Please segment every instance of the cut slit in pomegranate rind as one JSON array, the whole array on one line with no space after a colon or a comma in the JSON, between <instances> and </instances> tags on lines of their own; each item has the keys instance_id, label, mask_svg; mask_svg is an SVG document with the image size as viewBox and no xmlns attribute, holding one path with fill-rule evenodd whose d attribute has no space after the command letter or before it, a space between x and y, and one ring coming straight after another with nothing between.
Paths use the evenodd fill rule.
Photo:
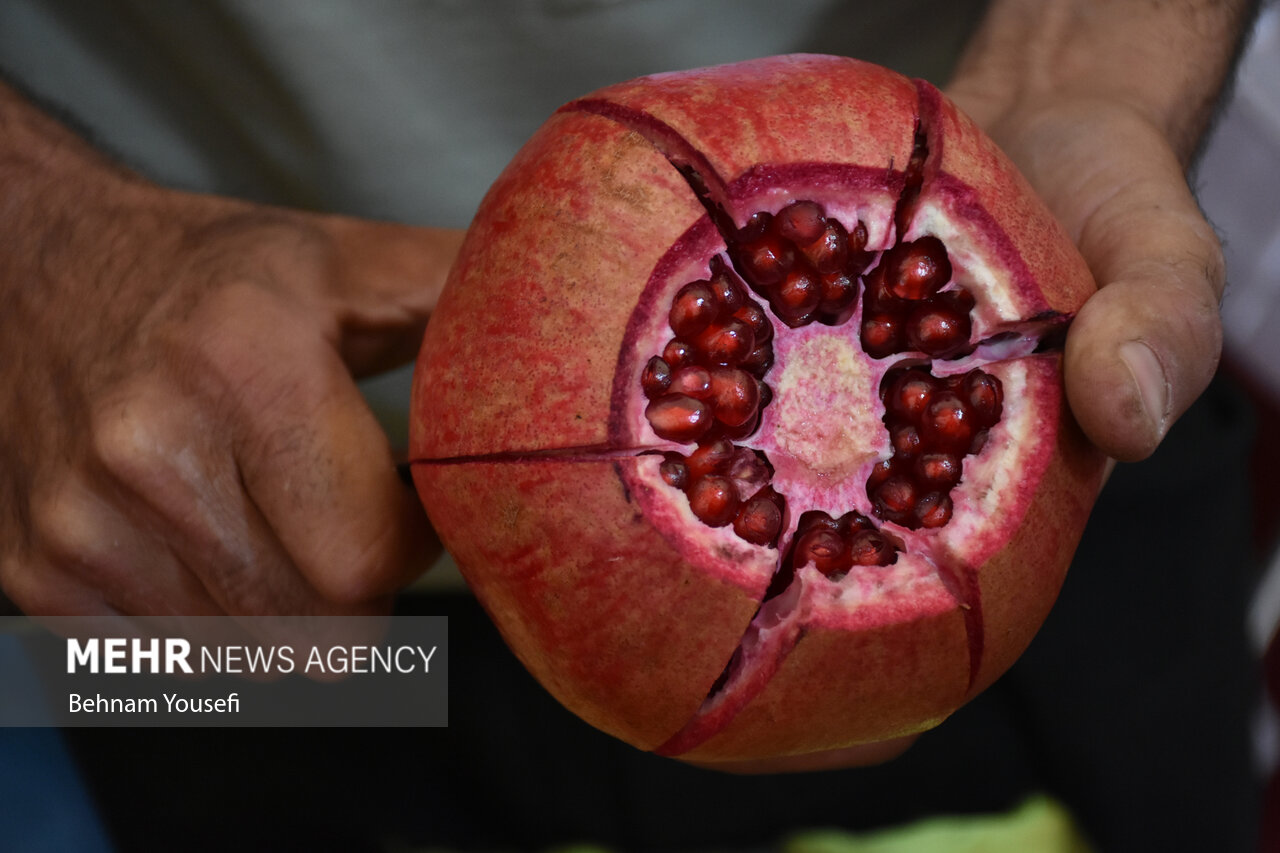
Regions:
<instances>
[{"instance_id":1,"label":"cut slit in pomegranate rind","mask_svg":"<svg viewBox=\"0 0 1280 853\"><path fill-rule=\"evenodd\" d=\"M824 749L916 732L937 722L999 673L1024 647L1052 601L1097 484L1097 462L1064 416L1056 354L1033 355L1039 333L1080 304L1091 285L1047 213L1017 201L1018 218L1005 220L999 197L965 183L970 160L1004 192L1028 192L1001 172L999 155L930 88L853 61L792 57L623 84L566 107L531 141L483 204L429 328L415 385L414 476L433 521L492 618L526 665L568 708L639 747L709 762ZM769 213L818 276L833 276L842 249L833 219L865 256L823 285L827 306L808 316L812 290L804 281L773 297L743 281L743 293L771 319L767 353L760 348L758 318L738 316L756 339L744 356L729 339L716 343L719 362L678 380L712 413L707 433L656 435L644 409L670 391L679 360L694 349L699 307L692 303L671 316L677 290L735 267L735 237L760 226L759 212ZM959 470L917 445L878 400L888 372L914 364L942 383L962 384L975 368L999 381L1000 412L995 425L972 433ZM930 257L905 260L912 282L871 298L876 311L894 299L973 299L967 336L948 329L951 318L918 319L907 350L868 355L861 339L870 280L895 246L933 239L943 244L953 279L937 288ZM838 520L856 511L898 549L887 565L794 563L799 529L810 510ZM882 459L911 456L910 475L949 492L951 513L925 493L917 527L878 517L868 483ZM832 406L857 393L865 411L829 435L805 431L791 411L815 403ZM740 449L709 468L695 505L720 526L710 527L694 513L687 457L719 438ZM803 381L840 359L857 367L852 382ZM994 386L974 379L970 406L989 413ZM828 453L847 434L874 436L854 452ZM786 103L786 131L774 131L770 105ZM753 391L733 370L755 377L758 419L748 416ZM929 158L909 162L918 137L927 141ZM958 445L945 423L927 428ZM739 513L727 520L730 493Z\"/></svg>"}]
</instances>

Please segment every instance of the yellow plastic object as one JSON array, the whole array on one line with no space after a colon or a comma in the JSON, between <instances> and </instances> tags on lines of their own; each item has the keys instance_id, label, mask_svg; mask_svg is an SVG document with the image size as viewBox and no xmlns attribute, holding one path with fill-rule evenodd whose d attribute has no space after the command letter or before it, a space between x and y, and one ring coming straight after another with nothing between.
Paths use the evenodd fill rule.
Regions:
<instances>
[{"instance_id":1,"label":"yellow plastic object","mask_svg":"<svg viewBox=\"0 0 1280 853\"><path fill-rule=\"evenodd\" d=\"M1065 808L1050 798L1037 795L1007 814L932 818L901 827L864 834L833 830L806 831L789 839L783 847L784 853L1030 853L1093 853L1092 847L1088 844Z\"/></svg>"}]
</instances>

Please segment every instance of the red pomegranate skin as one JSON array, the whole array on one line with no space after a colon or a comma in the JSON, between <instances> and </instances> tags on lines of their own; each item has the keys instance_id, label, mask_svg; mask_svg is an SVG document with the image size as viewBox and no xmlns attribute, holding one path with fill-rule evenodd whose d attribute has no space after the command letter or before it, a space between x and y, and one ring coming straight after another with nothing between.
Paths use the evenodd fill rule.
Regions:
<instances>
[{"instance_id":1,"label":"red pomegranate skin","mask_svg":"<svg viewBox=\"0 0 1280 853\"><path fill-rule=\"evenodd\" d=\"M930 85L854 60L805 54L648 77L607 88L560 108L520 151L483 200L427 331L415 374L411 442L414 480L433 523L476 594L517 656L553 695L588 722L642 749L707 763L804 753L893 738L931 728L998 677L1022 653L1051 608L1101 482L1104 459L1082 436L1065 407L1059 354L1034 336L1061 328L1095 288L1086 267L1062 229L995 145ZM728 232L796 200L815 201L849 230L865 221L870 253L928 234L944 241L959 285L975 296L971 354L934 362L940 374L977 365L1004 384L1004 416L964 464L950 522L935 531L874 522L901 545L895 561L828 579L811 565L791 567L790 583L772 585L804 509L871 511L866 476L889 440L866 427L885 414L876 389L897 358L850 357L852 379L832 379L842 433L812 445L796 438L793 411L829 388L809 374L826 363L807 352L846 354L858 342L858 322L791 330L774 319L776 363L763 380L781 394L764 408L758 433L734 443L759 450L791 492L777 545L756 545L697 520L683 492L662 482L662 452L692 450L693 444L660 439L645 419L640 374L672 334L665 323L674 293L729 257ZM870 436L864 449L845 439Z\"/></svg>"}]
</instances>

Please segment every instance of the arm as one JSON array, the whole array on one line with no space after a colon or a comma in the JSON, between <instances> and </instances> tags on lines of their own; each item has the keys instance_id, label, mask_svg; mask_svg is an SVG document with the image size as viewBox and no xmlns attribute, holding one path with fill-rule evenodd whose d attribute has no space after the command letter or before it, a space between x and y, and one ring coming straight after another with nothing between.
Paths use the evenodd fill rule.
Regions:
<instances>
[{"instance_id":1,"label":"arm","mask_svg":"<svg viewBox=\"0 0 1280 853\"><path fill-rule=\"evenodd\" d=\"M387 441L358 392L353 377L411 358L459 240L457 232L368 223L341 217L318 216L163 189L110 162L7 86L0 86L0 373L0 581L7 596L32 615L246 614L367 612L420 566L431 535L416 499L397 479Z\"/></svg>"},{"instance_id":2,"label":"arm","mask_svg":"<svg viewBox=\"0 0 1280 853\"><path fill-rule=\"evenodd\" d=\"M1218 306L1224 286L1223 260L1216 234L1200 213L1185 176L1232 68L1255 5L1245 0L1190 0L1176 4L1138 0L995 0L948 87L949 94L992 135L1021 168L1077 242L1102 290L1083 307L1068 336L1065 368L1068 397L1081 426L1104 451L1121 460L1137 460L1152 453L1171 424L1202 393L1215 371L1222 344Z\"/></svg>"}]
</instances>

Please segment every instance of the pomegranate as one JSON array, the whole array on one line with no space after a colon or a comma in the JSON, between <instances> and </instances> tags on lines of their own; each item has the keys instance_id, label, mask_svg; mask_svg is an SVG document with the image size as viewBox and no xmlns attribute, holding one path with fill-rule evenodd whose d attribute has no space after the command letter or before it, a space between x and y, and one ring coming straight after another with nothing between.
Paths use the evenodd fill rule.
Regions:
<instances>
[{"instance_id":1,"label":"pomegranate","mask_svg":"<svg viewBox=\"0 0 1280 853\"><path fill-rule=\"evenodd\" d=\"M706 763L802 753L898 737L934 726L1001 674L1025 648L1052 605L1100 483L1103 460L1085 441L1064 406L1059 346L1068 320L1095 287L1067 236L996 147L932 86L859 61L806 54L648 77L599 90L558 110L518 154L484 199L431 322L415 373L412 438L415 483L439 533L515 654L557 698L589 722L643 749Z\"/></svg>"}]
</instances>

